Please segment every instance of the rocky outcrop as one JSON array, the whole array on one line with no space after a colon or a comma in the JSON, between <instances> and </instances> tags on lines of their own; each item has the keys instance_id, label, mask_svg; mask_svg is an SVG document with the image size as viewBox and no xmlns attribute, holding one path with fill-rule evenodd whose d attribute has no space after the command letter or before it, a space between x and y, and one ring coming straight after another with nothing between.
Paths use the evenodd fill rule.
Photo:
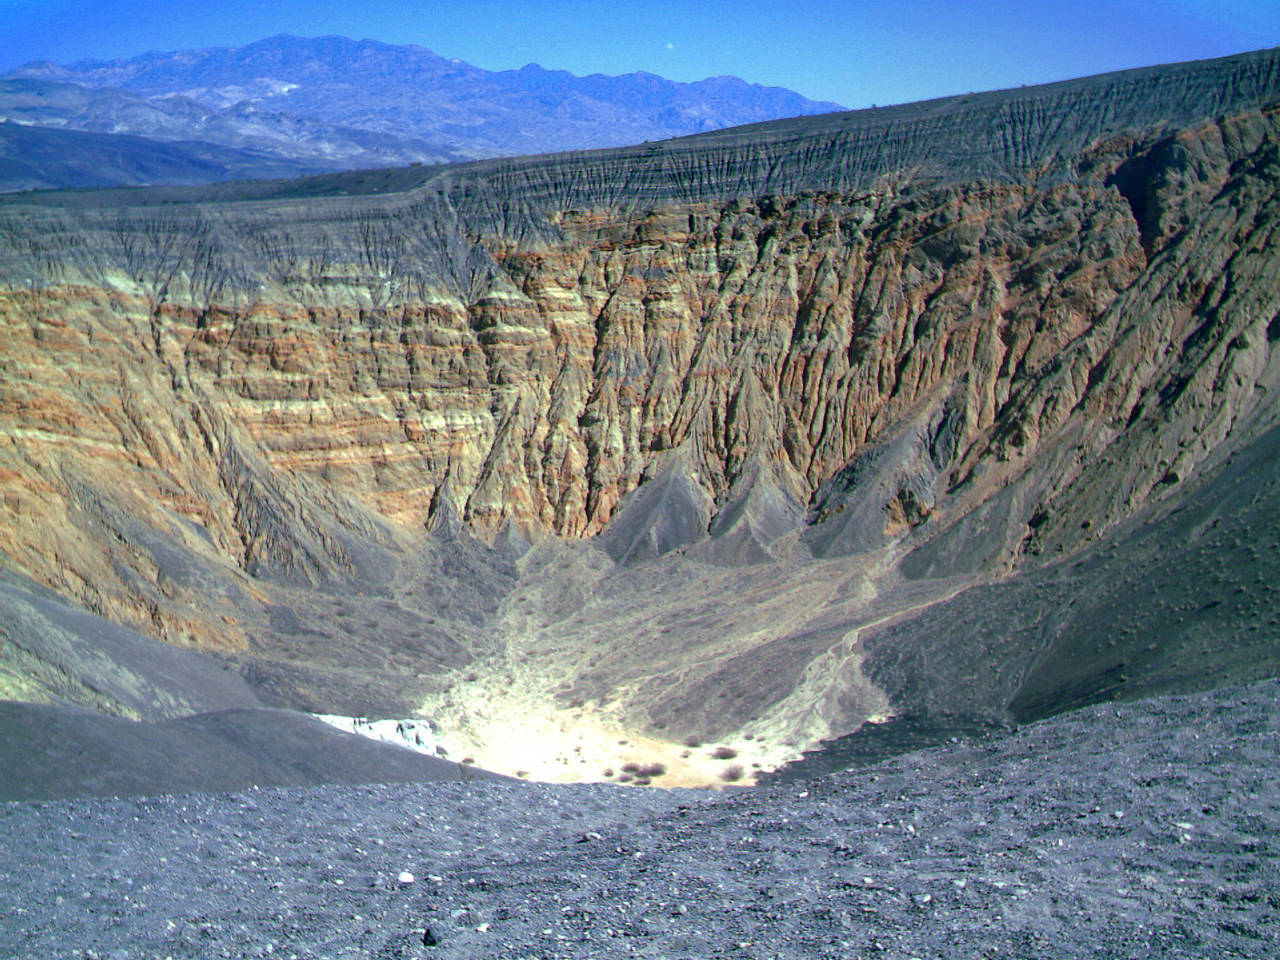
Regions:
<instances>
[{"instance_id":1,"label":"rocky outcrop","mask_svg":"<svg viewBox=\"0 0 1280 960\"><path fill-rule=\"evenodd\" d=\"M0 266L10 283L0 306L2 542L10 563L104 615L168 640L236 650L260 689L282 702L330 712L380 712L387 697L448 711L464 694L608 711L629 729L720 737L752 726L788 741L810 740L887 709L883 692L862 673L862 626L917 612L975 582L1070 556L1137 514L1191 489L1207 464L1249 444L1274 420L1280 157L1280 56L1264 53L1036 88L760 127L617 151L240 187L53 196L0 204ZM742 611L715 611L709 583L748 598Z\"/></svg>"}]
</instances>

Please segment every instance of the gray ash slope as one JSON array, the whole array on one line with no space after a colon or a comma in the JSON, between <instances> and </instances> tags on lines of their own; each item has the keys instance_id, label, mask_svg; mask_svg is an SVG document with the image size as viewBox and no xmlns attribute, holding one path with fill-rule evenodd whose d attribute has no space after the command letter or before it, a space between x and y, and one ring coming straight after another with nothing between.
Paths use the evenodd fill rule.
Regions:
<instances>
[{"instance_id":1,"label":"gray ash slope","mask_svg":"<svg viewBox=\"0 0 1280 960\"><path fill-rule=\"evenodd\" d=\"M1280 605L1272 598L1280 575L1280 479L1273 466L1280 461L1280 430L1273 429L1205 474L1204 482L1184 498L1144 512L1064 561L961 593L912 618L868 630L866 672L887 690L894 702L914 704L913 715L866 726L765 777L769 781L797 779L876 760L919 744L1014 722L1027 722L1085 705L1237 683L1276 675ZM917 563L936 562L940 550L927 550Z\"/></svg>"},{"instance_id":2,"label":"gray ash slope","mask_svg":"<svg viewBox=\"0 0 1280 960\"><path fill-rule=\"evenodd\" d=\"M487 771L346 733L303 713L265 707L230 661L164 644L74 607L23 577L0 569L0 675L8 689L49 703L0 699L0 801L230 791L250 787L494 779Z\"/></svg>"},{"instance_id":3,"label":"gray ash slope","mask_svg":"<svg viewBox=\"0 0 1280 960\"><path fill-rule=\"evenodd\" d=\"M769 957L1270 957L1280 948L1280 784L1273 773L1280 741L1276 680L1203 694L1087 708L1007 733L952 743L806 783L729 794L527 784L450 784L312 789L0 805L0 952L12 958L285 956L462 958Z\"/></svg>"}]
</instances>

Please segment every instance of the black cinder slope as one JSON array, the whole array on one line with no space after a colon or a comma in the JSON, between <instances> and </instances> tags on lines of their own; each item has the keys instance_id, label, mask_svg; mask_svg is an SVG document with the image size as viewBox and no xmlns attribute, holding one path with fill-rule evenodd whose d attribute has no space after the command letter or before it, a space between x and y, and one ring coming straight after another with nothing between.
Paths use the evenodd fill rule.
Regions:
<instances>
[{"instance_id":1,"label":"black cinder slope","mask_svg":"<svg viewBox=\"0 0 1280 960\"><path fill-rule=\"evenodd\" d=\"M181 958L266 953L377 958L511 956L577 958L770 956L798 960L820 957L1053 957L1270 958L1280 944L1275 902L1280 896L1277 684L1272 681L1200 695L1086 709L981 741L952 744L804 784L718 796L692 791L636 791L603 786L470 783L262 790L230 795L0 804L0 954L17 959L123 952Z\"/></svg>"},{"instance_id":2,"label":"black cinder slope","mask_svg":"<svg viewBox=\"0 0 1280 960\"><path fill-rule=\"evenodd\" d=\"M137 722L102 715L79 707L0 702L0 801L39 800L74 797L233 792L255 787L493 779L497 776L473 767L340 731L312 717L284 710L248 709L199 714L162 722Z\"/></svg>"}]
</instances>

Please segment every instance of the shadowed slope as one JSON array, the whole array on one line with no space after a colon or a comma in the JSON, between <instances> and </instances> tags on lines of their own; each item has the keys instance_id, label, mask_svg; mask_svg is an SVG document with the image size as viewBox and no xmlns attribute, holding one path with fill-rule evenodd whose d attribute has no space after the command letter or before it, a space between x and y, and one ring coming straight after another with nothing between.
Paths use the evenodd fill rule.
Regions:
<instances>
[{"instance_id":1,"label":"shadowed slope","mask_svg":"<svg viewBox=\"0 0 1280 960\"><path fill-rule=\"evenodd\" d=\"M339 731L313 718L283 710L239 710L195 715L157 723L137 723L74 707L0 702L0 801L56 799L65 797L149 795L176 793L222 793L255 787L493 779L494 774Z\"/></svg>"}]
</instances>

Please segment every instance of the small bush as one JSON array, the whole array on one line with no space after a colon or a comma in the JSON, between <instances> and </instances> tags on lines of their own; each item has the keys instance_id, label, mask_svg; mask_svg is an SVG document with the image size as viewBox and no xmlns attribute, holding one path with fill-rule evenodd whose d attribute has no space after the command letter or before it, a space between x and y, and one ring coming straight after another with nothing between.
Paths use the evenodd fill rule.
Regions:
<instances>
[{"instance_id":1,"label":"small bush","mask_svg":"<svg viewBox=\"0 0 1280 960\"><path fill-rule=\"evenodd\" d=\"M737 751L727 746L719 746L714 750L712 756L716 759L725 760L737 757Z\"/></svg>"},{"instance_id":2,"label":"small bush","mask_svg":"<svg viewBox=\"0 0 1280 960\"><path fill-rule=\"evenodd\" d=\"M729 782L735 782L741 779L744 773L742 765L734 764L724 769L720 774L720 779Z\"/></svg>"},{"instance_id":3,"label":"small bush","mask_svg":"<svg viewBox=\"0 0 1280 960\"><path fill-rule=\"evenodd\" d=\"M690 748L696 748L702 745L701 739L696 736L689 736L684 741L684 745Z\"/></svg>"},{"instance_id":4,"label":"small bush","mask_svg":"<svg viewBox=\"0 0 1280 960\"><path fill-rule=\"evenodd\" d=\"M665 765L659 762L655 762L640 767L638 771L639 776L648 779L664 775L666 771Z\"/></svg>"}]
</instances>

